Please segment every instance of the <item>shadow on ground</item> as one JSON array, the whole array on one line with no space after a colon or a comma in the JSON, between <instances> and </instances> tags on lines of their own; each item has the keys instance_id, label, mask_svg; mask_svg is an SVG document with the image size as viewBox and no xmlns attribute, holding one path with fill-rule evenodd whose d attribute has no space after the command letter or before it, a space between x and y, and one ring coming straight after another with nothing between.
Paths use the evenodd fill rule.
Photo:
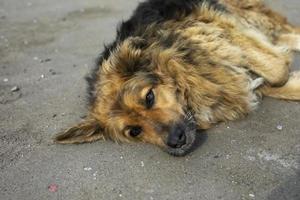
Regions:
<instances>
[{"instance_id":1,"label":"shadow on ground","mask_svg":"<svg viewBox=\"0 0 300 200\"><path fill-rule=\"evenodd\" d=\"M300 171L298 170L295 175L292 176L288 178L278 187L272 191L270 195L268 196L268 200L299 200L300 198ZM298 163L300 163L299 161Z\"/></svg>"}]
</instances>

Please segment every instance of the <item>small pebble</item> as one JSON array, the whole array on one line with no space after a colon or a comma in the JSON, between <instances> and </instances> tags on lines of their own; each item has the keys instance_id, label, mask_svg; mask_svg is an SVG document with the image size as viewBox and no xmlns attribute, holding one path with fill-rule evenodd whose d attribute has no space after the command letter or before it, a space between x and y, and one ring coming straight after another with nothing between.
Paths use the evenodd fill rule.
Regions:
<instances>
[{"instance_id":1,"label":"small pebble","mask_svg":"<svg viewBox=\"0 0 300 200\"><path fill-rule=\"evenodd\" d=\"M93 179L96 180L97 178L97 171L93 173Z\"/></svg>"},{"instance_id":2,"label":"small pebble","mask_svg":"<svg viewBox=\"0 0 300 200\"><path fill-rule=\"evenodd\" d=\"M48 187L48 190L51 192L57 192L58 188L58 185L54 184L50 184Z\"/></svg>"},{"instance_id":3,"label":"small pebble","mask_svg":"<svg viewBox=\"0 0 300 200\"><path fill-rule=\"evenodd\" d=\"M50 62L52 60L50 58L46 58L46 59L40 61L41 63Z\"/></svg>"},{"instance_id":4,"label":"small pebble","mask_svg":"<svg viewBox=\"0 0 300 200\"><path fill-rule=\"evenodd\" d=\"M8 82L8 80L9 79L5 78L4 77L3 82Z\"/></svg>"},{"instance_id":5,"label":"small pebble","mask_svg":"<svg viewBox=\"0 0 300 200\"><path fill-rule=\"evenodd\" d=\"M44 77L45 79L45 75L43 73L40 77L43 79Z\"/></svg>"},{"instance_id":6,"label":"small pebble","mask_svg":"<svg viewBox=\"0 0 300 200\"><path fill-rule=\"evenodd\" d=\"M21 89L17 86L13 86L15 87L11 88L11 91L14 92L19 91Z\"/></svg>"},{"instance_id":7,"label":"small pebble","mask_svg":"<svg viewBox=\"0 0 300 200\"><path fill-rule=\"evenodd\" d=\"M283 126L281 125L277 125L277 129L279 130L283 130Z\"/></svg>"},{"instance_id":8,"label":"small pebble","mask_svg":"<svg viewBox=\"0 0 300 200\"><path fill-rule=\"evenodd\" d=\"M254 198L256 196L253 194L249 194L249 197Z\"/></svg>"},{"instance_id":9,"label":"small pebble","mask_svg":"<svg viewBox=\"0 0 300 200\"><path fill-rule=\"evenodd\" d=\"M33 57L33 61L34 59L35 61L40 59L37 57Z\"/></svg>"},{"instance_id":10,"label":"small pebble","mask_svg":"<svg viewBox=\"0 0 300 200\"><path fill-rule=\"evenodd\" d=\"M53 118L57 117L57 114L53 114L52 117Z\"/></svg>"},{"instance_id":11,"label":"small pebble","mask_svg":"<svg viewBox=\"0 0 300 200\"><path fill-rule=\"evenodd\" d=\"M52 69L49 69L49 71L51 74L52 75L56 75L58 73L56 72Z\"/></svg>"},{"instance_id":12,"label":"small pebble","mask_svg":"<svg viewBox=\"0 0 300 200\"><path fill-rule=\"evenodd\" d=\"M144 163L145 162L141 161L141 167L144 167Z\"/></svg>"},{"instance_id":13,"label":"small pebble","mask_svg":"<svg viewBox=\"0 0 300 200\"><path fill-rule=\"evenodd\" d=\"M87 171L91 171L93 169L90 167L85 167L84 170Z\"/></svg>"},{"instance_id":14,"label":"small pebble","mask_svg":"<svg viewBox=\"0 0 300 200\"><path fill-rule=\"evenodd\" d=\"M93 173L93 179L96 180L97 178L97 171Z\"/></svg>"},{"instance_id":15,"label":"small pebble","mask_svg":"<svg viewBox=\"0 0 300 200\"><path fill-rule=\"evenodd\" d=\"M247 156L247 159L251 161L255 161L257 159L253 156Z\"/></svg>"}]
</instances>

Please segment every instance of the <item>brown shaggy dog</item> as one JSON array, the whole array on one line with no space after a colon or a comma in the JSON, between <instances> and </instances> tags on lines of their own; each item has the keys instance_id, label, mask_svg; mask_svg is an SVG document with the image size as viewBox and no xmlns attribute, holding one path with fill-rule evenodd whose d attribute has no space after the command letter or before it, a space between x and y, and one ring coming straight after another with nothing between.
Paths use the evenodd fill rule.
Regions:
<instances>
[{"instance_id":1,"label":"brown shaggy dog","mask_svg":"<svg viewBox=\"0 0 300 200\"><path fill-rule=\"evenodd\" d=\"M219 122L242 118L257 107L260 97L264 95L287 100L300 100L300 72L291 73L289 68L292 58L292 50L300 50L300 31L288 23L286 19L268 8L259 0L150 0L141 3L131 18L120 26L115 42L108 46L100 57L96 68L88 79L89 83L90 102L89 115L84 121L56 136L56 141L64 144L90 142L107 138L117 141L124 142L139 141L159 146L171 154L177 156L182 156L188 153L195 142L196 129L207 129Z\"/></svg>"}]
</instances>

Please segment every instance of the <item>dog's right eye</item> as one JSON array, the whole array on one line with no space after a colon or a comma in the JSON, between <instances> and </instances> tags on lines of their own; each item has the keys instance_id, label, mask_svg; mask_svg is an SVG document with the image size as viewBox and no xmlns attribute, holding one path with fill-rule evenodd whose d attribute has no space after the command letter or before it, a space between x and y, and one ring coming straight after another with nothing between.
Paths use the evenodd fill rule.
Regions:
<instances>
[{"instance_id":1,"label":"dog's right eye","mask_svg":"<svg viewBox=\"0 0 300 200\"><path fill-rule=\"evenodd\" d=\"M142 128L139 126L132 126L134 127L130 127L129 131L129 135L132 137L136 137L142 133Z\"/></svg>"},{"instance_id":2,"label":"dog's right eye","mask_svg":"<svg viewBox=\"0 0 300 200\"><path fill-rule=\"evenodd\" d=\"M152 108L155 102L155 97L154 93L152 89L150 89L146 96L146 105L147 109L148 109Z\"/></svg>"}]
</instances>

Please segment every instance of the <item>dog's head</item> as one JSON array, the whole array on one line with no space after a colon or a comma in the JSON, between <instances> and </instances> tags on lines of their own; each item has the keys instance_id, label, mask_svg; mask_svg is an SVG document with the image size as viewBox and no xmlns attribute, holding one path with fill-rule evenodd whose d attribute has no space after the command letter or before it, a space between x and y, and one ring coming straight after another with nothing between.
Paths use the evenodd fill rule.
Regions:
<instances>
[{"instance_id":1,"label":"dog's head","mask_svg":"<svg viewBox=\"0 0 300 200\"><path fill-rule=\"evenodd\" d=\"M91 142L100 139L108 138L118 142L141 142L150 143L159 146L171 154L177 156L182 156L188 153L191 149L195 141L196 127L192 112L188 108L185 86L180 83L180 79L184 79L180 73L180 59L176 51L171 48L165 49L158 44L154 43L150 45L140 38L129 38L123 42L112 52L108 59L104 60L97 74L98 78L94 84L95 90L94 92L95 100L91 106L89 115L86 120L60 134L56 137L56 141L60 143L76 143Z\"/></svg>"}]
</instances>

